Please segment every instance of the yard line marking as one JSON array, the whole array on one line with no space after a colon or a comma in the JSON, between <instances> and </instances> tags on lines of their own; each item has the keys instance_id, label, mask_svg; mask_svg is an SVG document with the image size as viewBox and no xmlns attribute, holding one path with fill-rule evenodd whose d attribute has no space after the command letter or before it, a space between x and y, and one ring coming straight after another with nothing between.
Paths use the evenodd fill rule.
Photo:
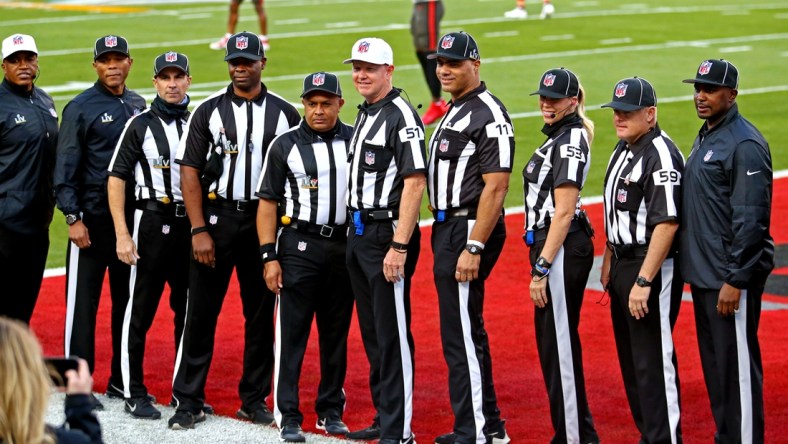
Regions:
<instances>
[{"instance_id":1,"label":"yard line marking","mask_svg":"<svg viewBox=\"0 0 788 444\"><path fill-rule=\"evenodd\" d=\"M177 18L180 20L187 20L200 19L213 17L213 14L209 13L197 13L193 14L187 14L181 15Z\"/></svg>"},{"instance_id":2,"label":"yard line marking","mask_svg":"<svg viewBox=\"0 0 788 444\"><path fill-rule=\"evenodd\" d=\"M720 48L717 50L721 53L726 53L747 52L752 51L753 47L748 45L744 45L742 46L736 46L724 48Z\"/></svg>"},{"instance_id":3,"label":"yard line marking","mask_svg":"<svg viewBox=\"0 0 788 444\"><path fill-rule=\"evenodd\" d=\"M28 2L0 2L0 8L36 9L62 11L85 11L95 13L123 13L147 11L150 8L136 7L106 6L102 5L70 4L48 4Z\"/></svg>"},{"instance_id":4,"label":"yard line marking","mask_svg":"<svg viewBox=\"0 0 788 444\"><path fill-rule=\"evenodd\" d=\"M297 18L295 19L291 19L275 20L274 19L273 24L278 25L289 25L304 24L309 23L309 19L305 18Z\"/></svg>"},{"instance_id":5,"label":"yard line marking","mask_svg":"<svg viewBox=\"0 0 788 444\"><path fill-rule=\"evenodd\" d=\"M491 38L510 37L517 36L519 35L519 31L515 30L512 31L494 32L483 33L483 37L487 38Z\"/></svg>"},{"instance_id":6,"label":"yard line marking","mask_svg":"<svg viewBox=\"0 0 788 444\"><path fill-rule=\"evenodd\" d=\"M575 38L576 37L572 34L564 34L560 35L553 35L541 36L540 39L542 41L550 41L571 40Z\"/></svg>"},{"instance_id":7,"label":"yard line marking","mask_svg":"<svg viewBox=\"0 0 788 444\"><path fill-rule=\"evenodd\" d=\"M357 21L349 21L347 22L346 22L325 23L325 28L330 28L328 29L335 28L342 28L354 26L358 26L360 23Z\"/></svg>"},{"instance_id":8,"label":"yard line marking","mask_svg":"<svg viewBox=\"0 0 788 444\"><path fill-rule=\"evenodd\" d=\"M628 37L623 37L625 38L605 39L601 40L598 42L602 45L608 45L621 44L630 43L632 42L632 38Z\"/></svg>"}]
</instances>

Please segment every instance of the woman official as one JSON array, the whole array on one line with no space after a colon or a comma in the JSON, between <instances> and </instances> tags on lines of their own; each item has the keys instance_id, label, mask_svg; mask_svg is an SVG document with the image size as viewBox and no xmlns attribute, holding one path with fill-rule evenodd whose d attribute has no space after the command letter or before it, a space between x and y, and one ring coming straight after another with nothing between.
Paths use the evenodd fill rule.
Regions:
<instances>
[{"instance_id":1,"label":"woman official","mask_svg":"<svg viewBox=\"0 0 788 444\"><path fill-rule=\"evenodd\" d=\"M587 402L582 364L582 355L578 329L580 313L586 284L593 262L592 232L584 213L580 208L579 196L590 166L590 147L594 126L584 113L585 94L575 74L564 68L550 69L542 75L538 90L530 95L539 95L539 105L545 125L541 130L548 138L535 152L523 170L525 202L525 240L530 250L531 273L530 296L535 305L535 329L538 352L549 398L552 424L555 431L554 443L599 442Z\"/></svg>"}]
</instances>

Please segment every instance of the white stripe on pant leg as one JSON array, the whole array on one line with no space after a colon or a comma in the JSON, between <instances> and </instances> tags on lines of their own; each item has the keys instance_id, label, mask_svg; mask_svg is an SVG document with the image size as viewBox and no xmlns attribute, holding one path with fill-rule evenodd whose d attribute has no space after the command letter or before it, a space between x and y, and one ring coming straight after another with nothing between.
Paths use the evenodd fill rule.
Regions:
<instances>
[{"instance_id":1,"label":"white stripe on pant leg","mask_svg":"<svg viewBox=\"0 0 788 444\"><path fill-rule=\"evenodd\" d=\"M749 345L747 335L747 290L741 290L738 312L734 313L734 321L736 337L736 343L738 367L738 379L740 399L741 443L745 444L749 444L753 442L752 399L752 388Z\"/></svg>"},{"instance_id":2,"label":"white stripe on pant leg","mask_svg":"<svg viewBox=\"0 0 788 444\"><path fill-rule=\"evenodd\" d=\"M405 311L404 298L405 282L402 278L401 280L393 284L397 321L403 379L404 411L403 434L402 439L408 439L412 434L411 425L413 410L412 412L413 392L413 365L407 333L407 321Z\"/></svg>"},{"instance_id":3,"label":"white stripe on pant leg","mask_svg":"<svg viewBox=\"0 0 788 444\"><path fill-rule=\"evenodd\" d=\"M183 330L181 333L180 340L178 345L174 367L172 380L174 385L175 380L178 373L182 357L184 340L186 333L189 309L190 299L190 290L188 287L187 290L186 305L184 308L184 325ZM176 408L179 406L180 402L173 393L173 397L176 401Z\"/></svg>"},{"instance_id":4,"label":"white stripe on pant leg","mask_svg":"<svg viewBox=\"0 0 788 444\"><path fill-rule=\"evenodd\" d=\"M129 353L129 335L130 323L134 298L137 275L137 265L130 266L129 291L130 296L125 309L121 332L122 336L121 341L121 352L120 361L124 398L131 398L130 389L130 376ZM139 227L142 214L142 210L136 209L134 216L134 228L132 237L133 245L139 246Z\"/></svg>"},{"instance_id":5,"label":"white stripe on pant leg","mask_svg":"<svg viewBox=\"0 0 788 444\"><path fill-rule=\"evenodd\" d=\"M573 362L573 356L567 307L564 268L564 249L562 245L553 260L553 265L548 276L548 281L552 298L552 310L554 319L556 342L562 387L565 423L566 439L569 444L580 443L579 430L579 417L577 401L576 385Z\"/></svg>"},{"instance_id":6,"label":"white stripe on pant leg","mask_svg":"<svg viewBox=\"0 0 788 444\"><path fill-rule=\"evenodd\" d=\"M680 417L680 411L676 369L673 364L674 346L670 324L671 292L674 270L674 259L667 257L660 268L662 285L659 296L660 335L661 339L663 373L666 396L668 418L672 443L677 444L677 430Z\"/></svg>"},{"instance_id":7,"label":"white stripe on pant leg","mask_svg":"<svg viewBox=\"0 0 788 444\"><path fill-rule=\"evenodd\" d=\"M70 344L73 330L73 326L75 313L75 309L79 264L80 249L71 241L69 241L69 273L67 273L67 300L65 324L64 347L64 353L66 357L70 357Z\"/></svg>"},{"instance_id":8,"label":"white stripe on pant leg","mask_svg":"<svg viewBox=\"0 0 788 444\"><path fill-rule=\"evenodd\" d=\"M462 335L468 367L470 380L471 398L474 416L476 435L476 441L483 443L487 441L483 431L485 420L483 413L483 388L481 370L476 354L476 348L472 338L471 323L468 311L469 289L469 282L458 282L459 307L459 311L462 329Z\"/></svg>"},{"instance_id":9,"label":"white stripe on pant leg","mask_svg":"<svg viewBox=\"0 0 788 444\"><path fill-rule=\"evenodd\" d=\"M274 415L277 426L281 429L283 425L282 422L282 416L278 403L278 395L281 353L281 316L280 295L276 293L276 307L275 312L276 316L275 323L275 333L274 346L275 358L274 362L273 389Z\"/></svg>"}]
</instances>

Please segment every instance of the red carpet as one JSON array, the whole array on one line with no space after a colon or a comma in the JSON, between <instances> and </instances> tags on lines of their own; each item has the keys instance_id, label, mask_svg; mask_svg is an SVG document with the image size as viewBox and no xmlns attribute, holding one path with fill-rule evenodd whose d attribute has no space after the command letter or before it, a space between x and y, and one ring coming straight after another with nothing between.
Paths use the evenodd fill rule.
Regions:
<instances>
[{"instance_id":1,"label":"red carpet","mask_svg":"<svg viewBox=\"0 0 788 444\"><path fill-rule=\"evenodd\" d=\"M509 238L501 259L487 285L485 320L490 338L499 404L513 442L548 442L552 435L547 398L538 362L533 331L533 304L526 295L528 266L525 247L521 241L522 214L507 217ZM414 278L412 299L413 331L416 343L416 384L413 428L420 442L430 442L434 436L451 430L452 416L448 399L446 368L440 346L436 296L431 277L432 256L429 245L430 229L424 229L420 266ZM588 290L583 310L581 328L589 401L600 437L606 442L636 442L639 436L631 419L618 366L608 306L600 303L601 293ZM687 443L711 442L714 429L700 366L691 303L683 303L675 330L681 385L683 435ZM762 312L760 334L765 378L766 442L780 442L788 433L788 382L781 377L788 369L788 310ZM207 388L207 399L222 415L233 415L239 404L236 393L243 343L237 339L243 323L237 286L232 284L218 325L216 349ZM165 302L161 307L148 339L145 367L147 386L160 402L169 401L174 351L171 335L171 314ZM345 420L352 429L367 426L373 415L367 381L368 368L357 326L354 321L349 341L349 372L345 388L348 400ZM64 276L45 280L32 325L48 354L63 354ZM109 306L108 288L106 284L99 312L96 358L95 391L104 392L110 357ZM314 331L303 369L301 398L306 431L314 431L315 416L312 408L319 377L316 335ZM788 180L776 180L772 232L777 244L788 243L788 198ZM597 233L597 254L602 254L601 205L589 207ZM767 295L764 300L788 302L783 296Z\"/></svg>"}]
</instances>

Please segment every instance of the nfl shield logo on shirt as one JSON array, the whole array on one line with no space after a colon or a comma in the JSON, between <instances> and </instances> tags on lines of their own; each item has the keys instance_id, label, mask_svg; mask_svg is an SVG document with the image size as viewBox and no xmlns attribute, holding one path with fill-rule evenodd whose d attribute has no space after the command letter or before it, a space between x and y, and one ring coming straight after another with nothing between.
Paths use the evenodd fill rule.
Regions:
<instances>
[{"instance_id":1,"label":"nfl shield logo on shirt","mask_svg":"<svg viewBox=\"0 0 788 444\"><path fill-rule=\"evenodd\" d=\"M441 42L441 48L444 49L450 49L453 45L455 38L454 36L448 36L447 34Z\"/></svg>"},{"instance_id":2,"label":"nfl shield logo on shirt","mask_svg":"<svg viewBox=\"0 0 788 444\"><path fill-rule=\"evenodd\" d=\"M620 83L616 86L615 93L615 97L620 98L625 96L628 85L624 83Z\"/></svg>"},{"instance_id":3,"label":"nfl shield logo on shirt","mask_svg":"<svg viewBox=\"0 0 788 444\"><path fill-rule=\"evenodd\" d=\"M625 203L627 199L627 191L624 189L618 189L617 196L617 200L622 203Z\"/></svg>"},{"instance_id":4,"label":"nfl shield logo on shirt","mask_svg":"<svg viewBox=\"0 0 788 444\"><path fill-rule=\"evenodd\" d=\"M529 162L526 169L527 174L531 174L535 168L536 164L533 160Z\"/></svg>"},{"instance_id":5,"label":"nfl shield logo on shirt","mask_svg":"<svg viewBox=\"0 0 788 444\"><path fill-rule=\"evenodd\" d=\"M247 48L248 46L248 37L244 36L238 36L236 40L236 49L242 50Z\"/></svg>"},{"instance_id":6,"label":"nfl shield logo on shirt","mask_svg":"<svg viewBox=\"0 0 788 444\"><path fill-rule=\"evenodd\" d=\"M109 36L105 37L104 42L106 47L111 48L117 46L117 37L115 36Z\"/></svg>"},{"instance_id":7,"label":"nfl shield logo on shirt","mask_svg":"<svg viewBox=\"0 0 788 444\"><path fill-rule=\"evenodd\" d=\"M318 73L313 75L312 80L312 84L315 86L320 86L324 84L325 77L325 73Z\"/></svg>"},{"instance_id":8,"label":"nfl shield logo on shirt","mask_svg":"<svg viewBox=\"0 0 788 444\"><path fill-rule=\"evenodd\" d=\"M368 150L365 154L365 163L370 166L375 164L375 153Z\"/></svg>"},{"instance_id":9,"label":"nfl shield logo on shirt","mask_svg":"<svg viewBox=\"0 0 788 444\"><path fill-rule=\"evenodd\" d=\"M709 61L704 61L700 66L698 72L701 75L705 75L709 73L712 66L712 63Z\"/></svg>"},{"instance_id":10,"label":"nfl shield logo on shirt","mask_svg":"<svg viewBox=\"0 0 788 444\"><path fill-rule=\"evenodd\" d=\"M162 228L162 233L166 235L170 233L170 229L171 229L170 225L163 225Z\"/></svg>"},{"instance_id":11,"label":"nfl shield logo on shirt","mask_svg":"<svg viewBox=\"0 0 788 444\"><path fill-rule=\"evenodd\" d=\"M441 139L440 146L439 144L439 149L440 151L446 153L449 147L449 141L446 139Z\"/></svg>"},{"instance_id":12,"label":"nfl shield logo on shirt","mask_svg":"<svg viewBox=\"0 0 788 444\"><path fill-rule=\"evenodd\" d=\"M298 246L297 245L298 250L303 252L304 251L306 250L307 244L305 241L299 241Z\"/></svg>"},{"instance_id":13,"label":"nfl shield logo on shirt","mask_svg":"<svg viewBox=\"0 0 788 444\"><path fill-rule=\"evenodd\" d=\"M711 150L709 150L705 155L703 159L705 161L703 162L708 162L711 158L713 155L713 151Z\"/></svg>"},{"instance_id":14,"label":"nfl shield logo on shirt","mask_svg":"<svg viewBox=\"0 0 788 444\"><path fill-rule=\"evenodd\" d=\"M216 215L211 215L209 219L209 223L212 225L216 225L218 221L218 216Z\"/></svg>"},{"instance_id":15,"label":"nfl shield logo on shirt","mask_svg":"<svg viewBox=\"0 0 788 444\"><path fill-rule=\"evenodd\" d=\"M549 87L553 85L556 76L553 74L548 74L544 77L543 84L544 86Z\"/></svg>"}]
</instances>

